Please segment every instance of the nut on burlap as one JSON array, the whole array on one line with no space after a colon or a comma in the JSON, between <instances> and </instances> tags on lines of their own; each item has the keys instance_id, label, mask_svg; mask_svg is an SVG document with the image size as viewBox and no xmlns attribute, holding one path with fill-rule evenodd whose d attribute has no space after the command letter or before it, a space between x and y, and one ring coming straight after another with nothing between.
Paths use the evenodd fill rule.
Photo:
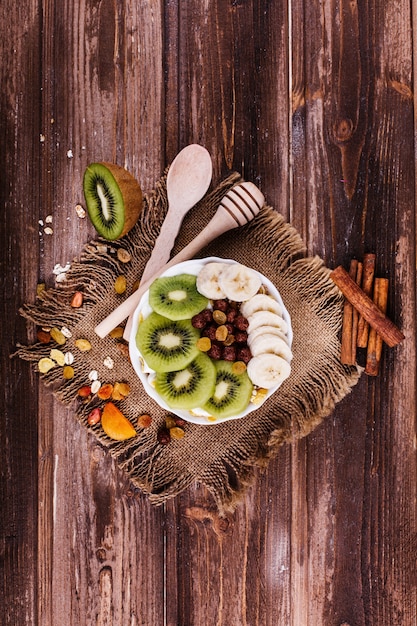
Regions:
<instances>
[{"instance_id":1,"label":"nut on burlap","mask_svg":"<svg viewBox=\"0 0 417 626\"><path fill-rule=\"evenodd\" d=\"M147 396L127 357L122 354L116 338L99 339L93 328L122 301L113 288L115 278L122 273L127 277L127 296L144 269L167 209L165 175L144 199L144 207L137 224L129 234L117 242L94 241L84 246L80 259L72 263L66 282L44 292L34 304L25 304L20 313L38 326L66 326L72 332L65 349L77 352L74 343L77 338L87 338L92 344L91 351L77 355L74 363L75 377L65 382L58 367L41 376L61 401L73 404L76 417L107 449L135 486L147 493L152 504L160 504L177 495L195 481L203 483L211 493L220 511L232 510L253 478L255 466L264 466L283 443L306 435L326 417L359 379L359 369L342 365L339 358L342 305L342 295L329 277L330 272L318 257L305 258L305 249L299 234L273 208L265 206L251 223L221 236L198 255L231 258L260 271L276 285L291 316L294 335L292 373L277 392L258 409L245 418L207 426L187 424L185 437L162 447L157 441L157 433L168 413ZM119 404L125 415L137 426L137 418L145 412L153 416L151 428L139 429L136 438L123 442L111 441L99 426L87 426L87 415L98 402L96 397L84 405L77 400L77 389L88 383L87 374L95 368L102 382L128 381L133 392ZM233 173L202 200L186 217L175 245L173 255L195 237L213 216L222 197L241 177ZM36 363L43 356L48 356L51 345L37 344L18 347L18 356ZM75 289L84 291L84 304L79 310L70 306L71 296ZM119 246L133 255L129 264L121 263L116 256ZM110 371L102 363L109 355L115 363Z\"/></svg>"}]
</instances>

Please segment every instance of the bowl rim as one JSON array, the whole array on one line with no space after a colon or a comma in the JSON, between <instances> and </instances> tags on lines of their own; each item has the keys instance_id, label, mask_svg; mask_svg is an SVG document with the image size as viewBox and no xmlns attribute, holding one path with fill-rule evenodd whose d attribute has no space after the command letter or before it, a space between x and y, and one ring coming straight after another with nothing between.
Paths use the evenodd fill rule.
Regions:
<instances>
[{"instance_id":1,"label":"bowl rim","mask_svg":"<svg viewBox=\"0 0 417 626\"><path fill-rule=\"evenodd\" d=\"M140 380L146 393L163 409L191 423L199 425L214 425L245 417L261 406L250 402L245 410L239 414L222 418L217 418L210 416L196 415L187 410L174 409L168 406L151 384L152 376L152 371L145 366L144 360L136 344L136 334L140 316L147 317L152 310L149 304L149 289L142 296L132 316L132 325L129 340L129 354L133 369ZM161 273L159 277L172 276L182 273L188 273L196 275L204 265L213 262L219 262L229 264L242 264L233 259L211 256L183 261L170 267ZM292 347L293 334L290 315L277 288L266 276L257 270L250 268L262 278L262 283L266 285L268 291L280 305L283 311L282 315L288 326L288 345ZM280 386L280 383L268 390L265 400L274 394Z\"/></svg>"}]
</instances>

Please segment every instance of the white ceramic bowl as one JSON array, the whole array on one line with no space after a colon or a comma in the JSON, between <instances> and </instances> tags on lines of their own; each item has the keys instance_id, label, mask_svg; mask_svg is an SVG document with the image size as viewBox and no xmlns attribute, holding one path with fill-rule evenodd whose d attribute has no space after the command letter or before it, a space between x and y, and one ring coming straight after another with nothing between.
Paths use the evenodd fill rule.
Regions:
<instances>
[{"instance_id":1,"label":"white ceramic bowl","mask_svg":"<svg viewBox=\"0 0 417 626\"><path fill-rule=\"evenodd\" d=\"M251 402L243 412L236 415L223 418L214 418L203 411L197 410L189 411L170 408L156 391L152 383L155 373L147 367L141 354L136 346L136 336L139 320L147 317L152 311L149 302L149 294L147 290L143 295L134 313L131 333L129 340L129 351L132 364L148 395L152 398L163 408L189 422L202 425L211 425L229 420L242 418L256 409L260 406ZM185 261L169 268L160 276L172 276L183 273L197 275L204 265L211 262L219 262L231 264L237 263L233 260L214 257L209 257L202 259ZM269 293L282 307L282 315L288 326L287 338L289 346L291 347L293 337L290 316L276 287L264 276L260 272L256 272L261 278ZM268 390L265 400L269 397L278 389L280 384Z\"/></svg>"}]
</instances>

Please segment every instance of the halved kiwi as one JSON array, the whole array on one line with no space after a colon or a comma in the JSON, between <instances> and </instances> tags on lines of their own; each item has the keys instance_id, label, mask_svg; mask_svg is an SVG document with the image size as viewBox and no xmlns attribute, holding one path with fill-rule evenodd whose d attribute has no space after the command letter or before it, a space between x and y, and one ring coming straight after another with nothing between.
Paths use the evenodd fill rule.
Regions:
<instances>
[{"instance_id":1,"label":"halved kiwi","mask_svg":"<svg viewBox=\"0 0 417 626\"><path fill-rule=\"evenodd\" d=\"M115 240L125 235L134 225L137 221L142 208L143 197L141 187L134 177L124 168L115 164L103 162L89 164L84 173L83 188L89 217L99 235L109 240Z\"/></svg>"},{"instance_id":2,"label":"halved kiwi","mask_svg":"<svg viewBox=\"0 0 417 626\"><path fill-rule=\"evenodd\" d=\"M182 370L157 374L155 381L155 389L171 408L184 409L190 409L203 406L213 393L216 377L216 369L211 359L206 355L202 353Z\"/></svg>"},{"instance_id":3,"label":"halved kiwi","mask_svg":"<svg viewBox=\"0 0 417 626\"><path fill-rule=\"evenodd\" d=\"M216 372L216 380L214 392L203 408L213 416L221 418L237 415L246 409L250 401L253 386L246 372L240 374L236 374L232 371L233 363L221 360L215 362Z\"/></svg>"},{"instance_id":4,"label":"halved kiwi","mask_svg":"<svg viewBox=\"0 0 417 626\"><path fill-rule=\"evenodd\" d=\"M188 274L181 274L173 276L157 278L150 287L149 292L149 303L153 310L166 317L173 320L189 319L207 307L208 303L208 299L197 291L196 282L197 276Z\"/></svg>"},{"instance_id":5,"label":"halved kiwi","mask_svg":"<svg viewBox=\"0 0 417 626\"><path fill-rule=\"evenodd\" d=\"M182 320L174 321L153 312L139 324L136 336L137 346L147 365L157 372L177 371L186 367L200 352L197 346L197 341L200 335L198 330L193 327L190 320Z\"/></svg>"}]
</instances>

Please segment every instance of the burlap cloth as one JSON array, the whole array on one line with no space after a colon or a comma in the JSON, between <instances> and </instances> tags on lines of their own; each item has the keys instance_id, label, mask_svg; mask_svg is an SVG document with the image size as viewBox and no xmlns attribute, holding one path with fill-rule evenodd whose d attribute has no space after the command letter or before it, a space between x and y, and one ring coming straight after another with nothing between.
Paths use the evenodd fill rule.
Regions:
<instances>
[{"instance_id":1,"label":"burlap cloth","mask_svg":"<svg viewBox=\"0 0 417 626\"><path fill-rule=\"evenodd\" d=\"M71 381L63 380L61 367L56 367L41 377L61 401L74 406L74 412L81 424L90 430L128 475L133 485L147 493L152 503L159 504L177 495L195 481L202 483L208 488L221 512L232 510L253 478L255 467L264 466L283 443L306 435L325 418L358 380L361 372L355 367L344 367L339 360L342 296L329 277L330 272L319 258L305 258L305 249L299 234L271 207L265 206L253 221L220 237L197 256L202 257L212 255L234 259L260 271L276 285L291 316L294 335L292 373L277 392L258 409L245 418L208 426L186 424L184 437L165 446L158 443L157 433L168 413L147 396L118 340L108 337L102 340L94 332L93 328L125 298L116 294L113 287L116 276L126 275L129 293L145 267L167 208L165 179L164 175L151 193L145 195L143 211L135 228L119 242L92 241L85 246L79 259L74 260L65 282L43 292L34 304L25 304L20 313L39 327L67 327L73 335L60 350L73 352L75 375ZM115 442L106 436L99 425L88 427L86 418L92 407L100 404L96 397L86 404L77 399L78 388L89 383L88 373L97 369L101 382L128 381L131 386L131 394L118 405L136 427L139 414L150 413L153 422L148 429L138 428L137 436L125 442ZM177 252L200 232L215 212L221 198L240 178L238 174L232 174L202 200L185 218L173 252ZM41 356L49 356L51 345L37 344L18 347L18 355L36 365ZM73 309L69 300L76 289L85 292L83 308ZM76 338L86 338L93 344L90 352L82 353L73 345ZM117 260L119 246L131 252L132 259L127 265ZM103 366L103 360L110 355L114 362L113 370Z\"/></svg>"}]
</instances>

